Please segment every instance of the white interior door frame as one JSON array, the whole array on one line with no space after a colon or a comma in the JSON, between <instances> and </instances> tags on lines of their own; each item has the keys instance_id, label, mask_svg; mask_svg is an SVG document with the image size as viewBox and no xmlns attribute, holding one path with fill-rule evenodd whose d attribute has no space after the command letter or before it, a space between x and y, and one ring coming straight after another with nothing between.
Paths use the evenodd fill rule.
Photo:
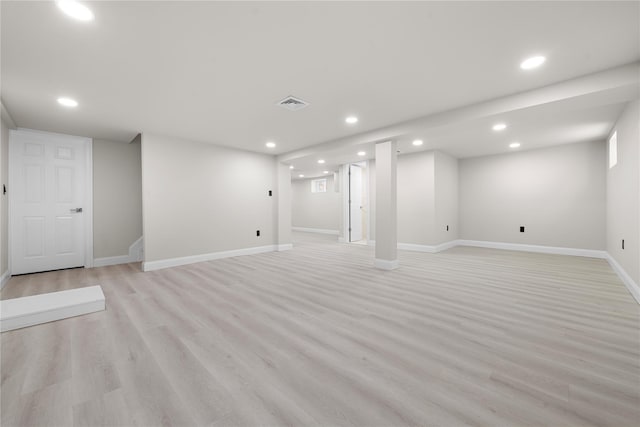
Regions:
<instances>
[{"instance_id":1,"label":"white interior door frame","mask_svg":"<svg viewBox=\"0 0 640 427\"><path fill-rule=\"evenodd\" d=\"M85 214L84 219L85 238L84 263L84 268L92 268L94 264L93 253L93 177L92 138L75 136L41 131L24 128L17 128L14 132L26 133L43 138L50 138L65 139L72 138L83 142L85 150L85 164L84 203L83 210ZM15 187L12 181L14 172L11 161L9 162L8 173L8 235L7 237L10 245L12 241L12 225L15 220L12 207L14 199L17 195L11 190ZM12 255L11 247L9 247L8 254L8 266L9 276L11 275ZM12 150L16 149L11 137L10 139L8 156L10 160L12 156Z\"/></svg>"},{"instance_id":2,"label":"white interior door frame","mask_svg":"<svg viewBox=\"0 0 640 427\"><path fill-rule=\"evenodd\" d=\"M349 206L350 210L350 225L349 229L350 233L349 238L349 242L360 242L363 238L362 232L363 218L363 180L362 165L355 163L350 164L349 185L349 196L350 202Z\"/></svg>"},{"instance_id":3,"label":"white interior door frame","mask_svg":"<svg viewBox=\"0 0 640 427\"><path fill-rule=\"evenodd\" d=\"M85 218L85 268L91 268L94 266L93 245L93 175L93 171L92 138L85 138L85 169L86 173L85 182L85 190L86 210L87 214Z\"/></svg>"},{"instance_id":4,"label":"white interior door frame","mask_svg":"<svg viewBox=\"0 0 640 427\"><path fill-rule=\"evenodd\" d=\"M338 239L342 242L349 243L349 238L350 234L349 229L350 216L349 195L349 189L350 181L349 170L351 163L340 165L340 173L341 177L340 190L343 194L342 201L342 236ZM366 240L371 242L371 232L372 226L371 222L370 183L370 165L369 161L355 162L356 163L364 164L364 172L362 176L365 196L365 205L367 219L366 230Z\"/></svg>"},{"instance_id":5,"label":"white interior door frame","mask_svg":"<svg viewBox=\"0 0 640 427\"><path fill-rule=\"evenodd\" d=\"M371 212L372 206L370 202L371 195L370 186L370 167L369 161L364 161L363 188L363 192L365 197L365 201L366 217L367 217L366 224L366 240L367 242L371 241Z\"/></svg>"}]
</instances>

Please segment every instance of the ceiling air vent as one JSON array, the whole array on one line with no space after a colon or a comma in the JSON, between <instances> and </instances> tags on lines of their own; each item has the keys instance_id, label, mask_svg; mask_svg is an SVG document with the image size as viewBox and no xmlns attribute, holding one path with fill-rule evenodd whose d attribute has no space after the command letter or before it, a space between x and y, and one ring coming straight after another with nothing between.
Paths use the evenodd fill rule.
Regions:
<instances>
[{"instance_id":1,"label":"ceiling air vent","mask_svg":"<svg viewBox=\"0 0 640 427\"><path fill-rule=\"evenodd\" d=\"M278 102L276 105L292 111L296 111L306 107L310 104L298 98L291 96L289 96L284 99Z\"/></svg>"}]
</instances>

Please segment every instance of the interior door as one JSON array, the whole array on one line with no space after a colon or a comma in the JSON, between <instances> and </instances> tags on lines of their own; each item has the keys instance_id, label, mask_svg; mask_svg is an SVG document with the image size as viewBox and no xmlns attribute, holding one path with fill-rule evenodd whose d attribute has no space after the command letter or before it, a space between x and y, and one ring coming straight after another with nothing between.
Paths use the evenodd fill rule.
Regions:
<instances>
[{"instance_id":1,"label":"interior door","mask_svg":"<svg viewBox=\"0 0 640 427\"><path fill-rule=\"evenodd\" d=\"M352 164L350 165L349 180L349 199L350 235L349 242L356 242L362 240L362 169L359 165Z\"/></svg>"},{"instance_id":2,"label":"interior door","mask_svg":"<svg viewBox=\"0 0 640 427\"><path fill-rule=\"evenodd\" d=\"M84 210L86 162L87 138L83 138L23 130L18 130L11 133L10 142L11 177L9 191L11 198L11 271L13 275L75 267L85 266L85 214Z\"/></svg>"}]
</instances>

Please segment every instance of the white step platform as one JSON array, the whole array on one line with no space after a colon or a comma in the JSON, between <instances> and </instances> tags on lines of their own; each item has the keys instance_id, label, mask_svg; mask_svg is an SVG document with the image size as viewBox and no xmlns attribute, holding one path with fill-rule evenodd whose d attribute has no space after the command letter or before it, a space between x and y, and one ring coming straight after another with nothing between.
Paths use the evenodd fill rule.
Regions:
<instances>
[{"instance_id":1,"label":"white step platform","mask_svg":"<svg viewBox=\"0 0 640 427\"><path fill-rule=\"evenodd\" d=\"M105 297L100 286L90 286L81 288L32 296L11 299L0 301L0 330L3 332L35 325L99 311L105 310Z\"/></svg>"}]
</instances>

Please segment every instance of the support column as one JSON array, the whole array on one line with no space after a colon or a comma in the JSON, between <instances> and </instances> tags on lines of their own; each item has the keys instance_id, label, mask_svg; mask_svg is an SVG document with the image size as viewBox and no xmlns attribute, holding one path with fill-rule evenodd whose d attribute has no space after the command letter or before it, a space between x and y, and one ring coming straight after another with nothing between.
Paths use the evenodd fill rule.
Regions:
<instances>
[{"instance_id":1,"label":"support column","mask_svg":"<svg viewBox=\"0 0 640 427\"><path fill-rule=\"evenodd\" d=\"M394 140L376 144L375 160L376 164L376 213L375 260L374 264L376 268L387 270L398 268L397 245L397 145Z\"/></svg>"},{"instance_id":2,"label":"support column","mask_svg":"<svg viewBox=\"0 0 640 427\"><path fill-rule=\"evenodd\" d=\"M291 230L292 225L291 212L292 207L291 196L292 191L291 184L291 174L289 166L277 161L277 188L276 197L277 201L276 216L276 243L278 251L293 249Z\"/></svg>"}]
</instances>

